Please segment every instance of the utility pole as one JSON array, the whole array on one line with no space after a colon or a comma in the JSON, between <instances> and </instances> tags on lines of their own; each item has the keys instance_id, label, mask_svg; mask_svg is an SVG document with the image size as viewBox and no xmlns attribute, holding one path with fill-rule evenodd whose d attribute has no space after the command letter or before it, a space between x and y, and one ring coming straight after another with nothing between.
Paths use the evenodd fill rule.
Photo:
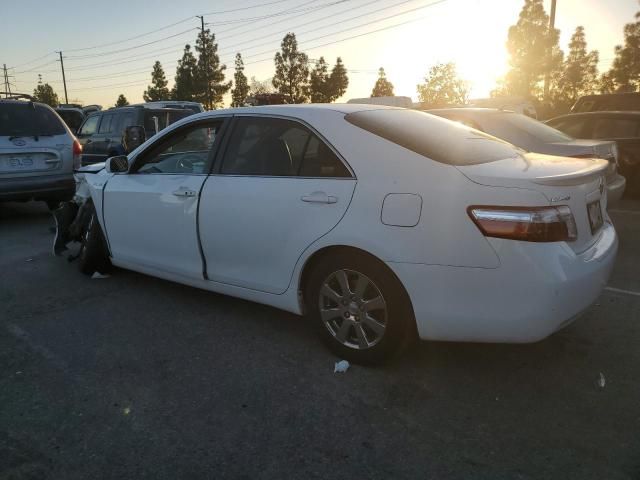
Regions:
<instances>
[{"instance_id":1,"label":"utility pole","mask_svg":"<svg viewBox=\"0 0 640 480\"><path fill-rule=\"evenodd\" d=\"M9 78L9 76L7 70L6 64L3 64L3 71L5 86L5 98L8 98L11 93Z\"/></svg>"},{"instance_id":2,"label":"utility pole","mask_svg":"<svg viewBox=\"0 0 640 480\"><path fill-rule=\"evenodd\" d=\"M66 81L64 67L62 51L58 51L60 59L62 74L64 88L65 98L65 104L68 104L68 100L67 91Z\"/></svg>"},{"instance_id":3,"label":"utility pole","mask_svg":"<svg viewBox=\"0 0 640 480\"><path fill-rule=\"evenodd\" d=\"M208 51L207 46L205 42L205 37L204 30L205 32L204 16L196 16L196 18L200 18L201 22L202 40L203 53L205 60L205 70L206 92L206 106L211 107L212 100L209 77L209 62Z\"/></svg>"},{"instance_id":4,"label":"utility pole","mask_svg":"<svg viewBox=\"0 0 640 480\"><path fill-rule=\"evenodd\" d=\"M549 90L550 76L550 72L549 68L551 64L553 53L551 45L549 48L547 61L548 61L547 67L547 71L545 75L544 84L544 100L547 101L549 100ZM555 23L556 7L556 0L551 0L551 5L549 25L549 35L550 39L553 34L554 27Z\"/></svg>"}]
</instances>

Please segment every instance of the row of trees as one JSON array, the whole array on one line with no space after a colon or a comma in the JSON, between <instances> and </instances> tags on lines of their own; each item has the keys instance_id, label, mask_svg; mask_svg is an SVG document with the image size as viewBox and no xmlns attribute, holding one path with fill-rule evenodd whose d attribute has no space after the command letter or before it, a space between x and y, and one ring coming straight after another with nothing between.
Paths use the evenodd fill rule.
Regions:
<instances>
[{"instance_id":1,"label":"row of trees","mask_svg":"<svg viewBox=\"0 0 640 480\"><path fill-rule=\"evenodd\" d=\"M282 94L288 103L321 102L332 102L344 94L348 86L348 77L346 68L339 56L330 72L325 58L320 56L312 69L308 56L299 50L295 34L289 32L282 41L281 50L274 55L275 73L271 82L271 87L254 79L250 84L244 72L244 63L240 53L236 53L234 81L225 81L226 65L220 63L214 35L207 29L199 33L196 43L197 59L192 51L190 45L186 45L182 57L178 62L173 89L169 90L165 73L160 63L156 60L151 75L151 84L144 92L143 97L145 101L154 101L171 99L187 101L199 101L208 109L217 108L222 105L224 95L231 89L232 106L243 106L250 95L275 92Z\"/></svg>"},{"instance_id":2,"label":"row of trees","mask_svg":"<svg viewBox=\"0 0 640 480\"><path fill-rule=\"evenodd\" d=\"M510 27L506 44L509 55L510 69L491 96L514 95L526 97L545 102L551 110L560 111L568 109L580 96L595 93L608 93L634 91L640 90L640 11L635 16L635 21L624 26L624 44L616 46L614 51L615 57L609 71L598 74L599 52L595 50L588 51L584 26L577 26L570 40L566 56L559 46L560 30L550 28L549 17L544 9L543 0L526 0L516 24ZM548 79L548 95L544 95L544 78Z\"/></svg>"}]
</instances>

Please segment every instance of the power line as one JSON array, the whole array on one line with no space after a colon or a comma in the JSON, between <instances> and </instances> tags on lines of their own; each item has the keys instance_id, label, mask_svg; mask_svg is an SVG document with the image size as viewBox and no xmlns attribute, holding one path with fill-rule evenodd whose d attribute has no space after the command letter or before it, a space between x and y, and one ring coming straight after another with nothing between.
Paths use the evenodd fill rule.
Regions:
<instances>
[{"instance_id":1,"label":"power line","mask_svg":"<svg viewBox=\"0 0 640 480\"><path fill-rule=\"evenodd\" d=\"M208 16L222 14L235 12L240 11L272 5L285 2L291 0L277 0L275 1L269 2L251 6L243 7L238 8L229 10L204 13L200 16Z\"/></svg>"},{"instance_id":2,"label":"power line","mask_svg":"<svg viewBox=\"0 0 640 480\"><path fill-rule=\"evenodd\" d=\"M75 56L71 56L65 57L71 59L78 59L98 57L106 56L129 51L147 46L165 41L169 39L177 37L196 30L198 28L194 27L178 33L173 35L145 43L138 45L110 51L101 53L80 55Z\"/></svg>"},{"instance_id":3,"label":"power line","mask_svg":"<svg viewBox=\"0 0 640 480\"><path fill-rule=\"evenodd\" d=\"M328 42L310 47L306 47L307 50L311 50L331 45L366 36L388 30L412 23L424 20L429 18L427 15L422 17L416 18L367 32L350 36L342 39ZM263 59L245 63L245 66L262 62L272 60L272 57L268 57ZM449 0L438 0L427 5L423 8L434 6L438 4L444 3ZM350 28L342 31L332 33L331 35L339 34L354 29ZM308 41L312 41L322 37L316 37L318 38ZM323 37L326 37L330 35L324 35ZM301 42L302 44L306 42Z\"/></svg>"},{"instance_id":4,"label":"power line","mask_svg":"<svg viewBox=\"0 0 640 480\"><path fill-rule=\"evenodd\" d=\"M44 55L20 64L16 65L12 67L8 67L8 69L18 68L40 60L45 58L51 55L55 54L55 52L50 52Z\"/></svg>"},{"instance_id":5,"label":"power line","mask_svg":"<svg viewBox=\"0 0 640 480\"><path fill-rule=\"evenodd\" d=\"M367 22L335 32L328 33L299 43L306 43L343 33L387 20L393 18L424 9L429 8L438 4L446 2L448 0L437 0L437 1L411 9L380 19ZM266 50L261 52L244 57L245 58L252 58L272 52L270 50ZM426 18L426 17L418 19L413 19L396 25L399 26ZM376 30L370 33L382 31L391 28L395 28L395 26L391 26ZM363 35L358 35L353 37L347 39L356 38ZM326 45L329 45L337 42L331 42ZM321 45L313 48L318 48L325 45ZM400 3L404 3L410 0L406 0ZM361 15L358 17L366 16L366 15Z\"/></svg>"}]
</instances>

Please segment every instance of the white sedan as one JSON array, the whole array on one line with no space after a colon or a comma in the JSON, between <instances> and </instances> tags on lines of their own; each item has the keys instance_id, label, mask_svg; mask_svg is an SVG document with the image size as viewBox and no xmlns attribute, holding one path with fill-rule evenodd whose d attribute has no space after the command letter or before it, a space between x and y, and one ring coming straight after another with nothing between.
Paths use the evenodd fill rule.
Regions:
<instances>
[{"instance_id":1,"label":"white sedan","mask_svg":"<svg viewBox=\"0 0 640 480\"><path fill-rule=\"evenodd\" d=\"M617 251L617 236L606 211L605 160L564 158L525 153L509 144L462 125L418 111L354 104L277 106L212 111L188 117L150 139L126 157L112 157L100 172L84 175L94 208L84 240L81 268L87 273L111 264L161 278L266 304L310 317L322 338L340 357L359 362L380 362L392 356L416 334L422 339L485 342L534 342L565 326L595 301L608 279Z\"/></svg>"}]
</instances>

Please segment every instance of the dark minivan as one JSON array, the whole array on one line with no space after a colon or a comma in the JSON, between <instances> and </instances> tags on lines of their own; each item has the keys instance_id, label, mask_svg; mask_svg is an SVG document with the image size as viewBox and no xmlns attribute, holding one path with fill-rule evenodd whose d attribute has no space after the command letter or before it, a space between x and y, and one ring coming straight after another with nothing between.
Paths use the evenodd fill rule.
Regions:
<instances>
[{"instance_id":1,"label":"dark minivan","mask_svg":"<svg viewBox=\"0 0 640 480\"><path fill-rule=\"evenodd\" d=\"M601 111L640 111L640 93L636 92L631 92L627 93L604 94L594 95L587 95L580 97L571 109L571 113L581 113Z\"/></svg>"},{"instance_id":2,"label":"dark minivan","mask_svg":"<svg viewBox=\"0 0 640 480\"><path fill-rule=\"evenodd\" d=\"M155 109L138 106L127 106L96 112L89 115L77 131L77 137L83 147L82 164L86 165L105 161L109 157L125 154L125 150L122 143L122 137L127 126L140 126L144 127L147 139L169 125L195 113L190 109L179 109L159 108Z\"/></svg>"}]
</instances>

